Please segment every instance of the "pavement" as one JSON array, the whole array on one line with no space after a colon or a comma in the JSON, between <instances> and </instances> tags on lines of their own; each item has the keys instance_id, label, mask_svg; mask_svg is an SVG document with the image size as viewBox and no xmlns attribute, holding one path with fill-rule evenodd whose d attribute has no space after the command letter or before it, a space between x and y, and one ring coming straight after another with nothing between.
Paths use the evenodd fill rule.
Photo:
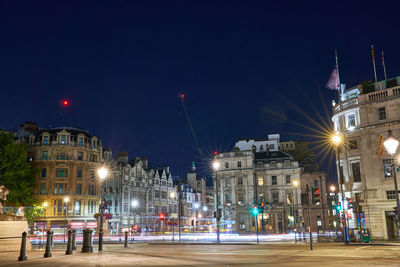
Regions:
<instances>
[{"instance_id":1,"label":"pavement","mask_svg":"<svg viewBox=\"0 0 400 267\"><path fill-rule=\"evenodd\" d=\"M316 244L311 252L308 244L269 243L257 245L253 244L249 245L228 245L224 244L218 245L198 245L186 244L180 245L139 243L141 244L130 244L128 248L124 248L122 244L105 244L101 253L96 250L92 253L80 253L80 247L71 255L65 255L65 247L57 246L52 252L53 258L43 258L44 251L36 249L28 252L28 260L24 262L17 262L19 252L0 252L0 266L101 266L308 266L316 265L331 266L400 266L400 247L398 243L382 243L374 245L346 245L335 243L324 243Z\"/></svg>"}]
</instances>

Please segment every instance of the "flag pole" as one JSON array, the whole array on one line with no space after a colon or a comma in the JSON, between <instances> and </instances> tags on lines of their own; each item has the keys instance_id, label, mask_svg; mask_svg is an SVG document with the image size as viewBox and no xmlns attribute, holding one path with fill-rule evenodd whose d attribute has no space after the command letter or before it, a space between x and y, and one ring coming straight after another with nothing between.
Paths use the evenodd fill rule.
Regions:
<instances>
[{"instance_id":1,"label":"flag pole","mask_svg":"<svg viewBox=\"0 0 400 267\"><path fill-rule=\"evenodd\" d=\"M375 64L374 51L373 45L371 45L372 53L372 60L374 71L375 82L377 82L376 66Z\"/></svg>"},{"instance_id":2,"label":"flag pole","mask_svg":"<svg viewBox=\"0 0 400 267\"><path fill-rule=\"evenodd\" d=\"M335 57L336 63L337 79L337 83L338 89L337 87L338 93L338 103L341 99L341 91L340 93L341 89L340 78L339 71L338 60L337 51L335 48Z\"/></svg>"},{"instance_id":3,"label":"flag pole","mask_svg":"<svg viewBox=\"0 0 400 267\"><path fill-rule=\"evenodd\" d=\"M382 63L384 72L384 76L385 80L387 80L386 67L385 66L384 57L384 53L382 50Z\"/></svg>"}]
</instances>

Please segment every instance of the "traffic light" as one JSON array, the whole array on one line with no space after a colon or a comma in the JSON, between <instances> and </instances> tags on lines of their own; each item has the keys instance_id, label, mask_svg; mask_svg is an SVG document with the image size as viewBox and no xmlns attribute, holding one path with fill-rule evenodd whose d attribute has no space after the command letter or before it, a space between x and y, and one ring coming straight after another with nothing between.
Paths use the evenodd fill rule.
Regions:
<instances>
[{"instance_id":1,"label":"traffic light","mask_svg":"<svg viewBox=\"0 0 400 267\"><path fill-rule=\"evenodd\" d=\"M259 213L258 206L255 205L252 210L253 215L257 215Z\"/></svg>"},{"instance_id":2,"label":"traffic light","mask_svg":"<svg viewBox=\"0 0 400 267\"><path fill-rule=\"evenodd\" d=\"M320 188L312 188L312 203L316 205L319 205L321 200L320 199L321 195L320 192L321 194Z\"/></svg>"},{"instance_id":3,"label":"traffic light","mask_svg":"<svg viewBox=\"0 0 400 267\"><path fill-rule=\"evenodd\" d=\"M351 209L353 209L353 198L348 198L348 207L349 211Z\"/></svg>"},{"instance_id":4,"label":"traffic light","mask_svg":"<svg viewBox=\"0 0 400 267\"><path fill-rule=\"evenodd\" d=\"M264 202L261 202L259 206L259 212L262 213L264 212Z\"/></svg>"},{"instance_id":5,"label":"traffic light","mask_svg":"<svg viewBox=\"0 0 400 267\"><path fill-rule=\"evenodd\" d=\"M166 214L162 213L160 215L160 220L165 220L165 215Z\"/></svg>"},{"instance_id":6,"label":"traffic light","mask_svg":"<svg viewBox=\"0 0 400 267\"><path fill-rule=\"evenodd\" d=\"M336 210L339 211L341 211L341 204L339 201L336 206Z\"/></svg>"}]
</instances>

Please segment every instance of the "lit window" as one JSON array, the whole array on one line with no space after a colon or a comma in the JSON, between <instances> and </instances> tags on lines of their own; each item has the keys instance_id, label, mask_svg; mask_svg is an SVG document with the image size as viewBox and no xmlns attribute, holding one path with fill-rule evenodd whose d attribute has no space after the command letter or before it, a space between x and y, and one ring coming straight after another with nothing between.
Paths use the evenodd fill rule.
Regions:
<instances>
[{"instance_id":1,"label":"lit window","mask_svg":"<svg viewBox=\"0 0 400 267\"><path fill-rule=\"evenodd\" d=\"M61 135L61 144L66 144L67 140L66 142L66 135Z\"/></svg>"},{"instance_id":2,"label":"lit window","mask_svg":"<svg viewBox=\"0 0 400 267\"><path fill-rule=\"evenodd\" d=\"M78 144L79 146L83 146L83 143L84 141L82 137L79 137L78 140Z\"/></svg>"},{"instance_id":3,"label":"lit window","mask_svg":"<svg viewBox=\"0 0 400 267\"><path fill-rule=\"evenodd\" d=\"M258 184L259 186L263 186L264 182L263 178L261 177L262 178L258 178Z\"/></svg>"},{"instance_id":4,"label":"lit window","mask_svg":"<svg viewBox=\"0 0 400 267\"><path fill-rule=\"evenodd\" d=\"M317 224L318 226L322 226L322 221L321 220L317 220Z\"/></svg>"},{"instance_id":5,"label":"lit window","mask_svg":"<svg viewBox=\"0 0 400 267\"><path fill-rule=\"evenodd\" d=\"M49 137L48 136L44 136L43 139L43 144L46 144L44 145L48 144Z\"/></svg>"},{"instance_id":6,"label":"lit window","mask_svg":"<svg viewBox=\"0 0 400 267\"><path fill-rule=\"evenodd\" d=\"M355 127L356 125L356 123L355 114L349 114L347 117L347 128L349 129L351 127Z\"/></svg>"}]
</instances>

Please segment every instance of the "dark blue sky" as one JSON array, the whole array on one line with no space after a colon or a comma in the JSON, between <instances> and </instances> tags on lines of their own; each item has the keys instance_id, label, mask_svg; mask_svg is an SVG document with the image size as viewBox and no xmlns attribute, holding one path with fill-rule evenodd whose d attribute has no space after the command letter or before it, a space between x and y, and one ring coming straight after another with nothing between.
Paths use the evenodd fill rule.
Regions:
<instances>
[{"instance_id":1,"label":"dark blue sky","mask_svg":"<svg viewBox=\"0 0 400 267\"><path fill-rule=\"evenodd\" d=\"M335 93L324 88L334 65L334 49L338 49L342 82L351 85L373 77L369 45L375 44L379 80L383 78L379 54L384 49L389 77L399 75L400 64L398 3L393 1L329 1L71 1L0 1L0 128L14 129L26 120L37 121L41 127L66 125L84 128L101 137L105 147L111 147L115 153L125 151L131 156L146 156L155 165L172 165L172 174L183 175L193 160L200 161L178 96L181 91L185 93L187 106L201 145L206 153L230 150L239 137L263 138L268 133L281 133L284 139L300 137L292 133L308 131L290 122L295 121L314 127L294 106L317 118L312 106L327 120L323 107L330 109ZM60 101L66 97L71 103L68 111L61 110ZM276 122L265 109L283 114L281 121Z\"/></svg>"}]
</instances>

